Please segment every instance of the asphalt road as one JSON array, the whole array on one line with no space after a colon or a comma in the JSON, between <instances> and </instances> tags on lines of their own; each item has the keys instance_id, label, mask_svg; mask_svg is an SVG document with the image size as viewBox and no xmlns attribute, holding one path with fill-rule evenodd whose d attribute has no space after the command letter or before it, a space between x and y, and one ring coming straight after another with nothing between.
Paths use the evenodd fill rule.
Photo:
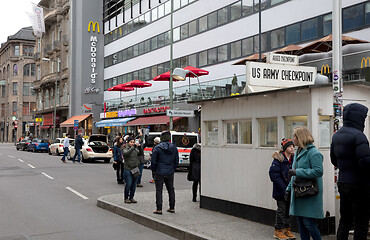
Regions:
<instances>
[{"instance_id":1,"label":"asphalt road","mask_svg":"<svg viewBox=\"0 0 370 240\"><path fill-rule=\"evenodd\" d=\"M69 161L65 164L60 161L61 156L50 156L46 153L30 153L16 150L14 144L0 144L0 240L4 239L61 240L65 240L140 239L174 239L97 207L97 198L104 195L114 194L123 192L123 185L116 184L115 173L111 165L103 162L77 164ZM191 184L186 179L186 172L176 172L175 177L175 189L191 189ZM150 170L144 170L143 179L144 188L137 188L138 191L154 191L154 184L149 183L151 176ZM155 198L153 193L153 210L155 207Z\"/></svg>"}]
</instances>

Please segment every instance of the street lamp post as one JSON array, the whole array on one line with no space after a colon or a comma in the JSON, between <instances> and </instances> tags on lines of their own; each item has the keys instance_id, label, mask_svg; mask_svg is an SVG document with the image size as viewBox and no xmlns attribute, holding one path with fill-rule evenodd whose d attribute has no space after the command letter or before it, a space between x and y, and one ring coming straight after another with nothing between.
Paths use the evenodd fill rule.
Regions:
<instances>
[{"instance_id":1,"label":"street lamp post","mask_svg":"<svg viewBox=\"0 0 370 240\"><path fill-rule=\"evenodd\" d=\"M170 36L170 76L169 87L170 105L170 109L173 110L173 78L172 74L173 68L173 8L173 0L171 0L171 17ZM170 116L170 131L174 130L173 129L173 118L174 117Z\"/></svg>"},{"instance_id":2,"label":"street lamp post","mask_svg":"<svg viewBox=\"0 0 370 240\"><path fill-rule=\"evenodd\" d=\"M58 84L58 79L60 71L58 63L55 63L57 62L48 58L42 58L43 62L44 61L52 62L57 64L57 74L55 79L55 83L54 98L54 106L53 123L53 130L52 139L55 139L56 120L56 100L58 92L57 88Z\"/></svg>"}]
</instances>

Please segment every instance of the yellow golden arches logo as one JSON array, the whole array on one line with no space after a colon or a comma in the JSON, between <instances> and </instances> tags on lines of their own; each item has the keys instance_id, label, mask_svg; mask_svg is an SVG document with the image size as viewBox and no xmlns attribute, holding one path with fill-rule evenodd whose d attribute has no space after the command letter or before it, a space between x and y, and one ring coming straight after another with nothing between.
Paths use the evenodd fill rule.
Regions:
<instances>
[{"instance_id":1,"label":"yellow golden arches logo","mask_svg":"<svg viewBox=\"0 0 370 240\"><path fill-rule=\"evenodd\" d=\"M96 27L99 34L100 32L100 28L98 22L96 22L90 21L88 25L88 32L89 32L91 31L91 27L92 25L92 30L94 33L95 31Z\"/></svg>"},{"instance_id":2,"label":"yellow golden arches logo","mask_svg":"<svg viewBox=\"0 0 370 240\"><path fill-rule=\"evenodd\" d=\"M368 64L367 64L369 61L369 68L370 66L370 57L365 57L367 58L362 58L361 63L361 68L366 67L368 67Z\"/></svg>"},{"instance_id":3,"label":"yellow golden arches logo","mask_svg":"<svg viewBox=\"0 0 370 240\"><path fill-rule=\"evenodd\" d=\"M324 65L322 65L321 70L321 74L323 74L330 73L330 69L328 64Z\"/></svg>"}]
</instances>

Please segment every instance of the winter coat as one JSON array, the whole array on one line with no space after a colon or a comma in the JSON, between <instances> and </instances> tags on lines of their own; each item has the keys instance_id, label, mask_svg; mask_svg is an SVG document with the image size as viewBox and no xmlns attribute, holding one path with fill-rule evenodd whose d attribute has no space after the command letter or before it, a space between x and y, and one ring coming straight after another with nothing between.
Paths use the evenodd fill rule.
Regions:
<instances>
[{"instance_id":1,"label":"winter coat","mask_svg":"<svg viewBox=\"0 0 370 240\"><path fill-rule=\"evenodd\" d=\"M140 147L136 147L136 145L135 145L132 147L129 146L129 144L126 144L126 146L123 150L122 154L124 158L124 169L127 170L131 170L139 166L140 164L138 157L138 155L140 155L142 150Z\"/></svg>"},{"instance_id":2,"label":"winter coat","mask_svg":"<svg viewBox=\"0 0 370 240\"><path fill-rule=\"evenodd\" d=\"M118 147L115 143L113 151L113 157L115 162L122 162L123 160L122 151L120 147Z\"/></svg>"},{"instance_id":3,"label":"winter coat","mask_svg":"<svg viewBox=\"0 0 370 240\"><path fill-rule=\"evenodd\" d=\"M78 134L75 140L75 144L74 142L75 146L75 149L82 149L83 143L82 137L79 135Z\"/></svg>"},{"instance_id":4,"label":"winter coat","mask_svg":"<svg viewBox=\"0 0 370 240\"><path fill-rule=\"evenodd\" d=\"M273 157L273 161L269 171L270 180L273 182L273 195L272 195L275 200L284 200L284 196L286 191L286 189L289 183L290 179L288 172L292 167L292 163L287 158L282 150L278 151L277 151L271 156ZM292 160L293 156L291 156Z\"/></svg>"},{"instance_id":5,"label":"winter coat","mask_svg":"<svg viewBox=\"0 0 370 240\"><path fill-rule=\"evenodd\" d=\"M365 184L370 186L370 177L369 173L370 167L370 156L369 143L363 132L365 125L365 120L368 111L367 107L356 103L347 105L344 109L343 116L343 122L344 126L337 131L332 138L331 151L330 150L331 161L333 165L339 168L339 176L338 183L345 183L361 185Z\"/></svg>"},{"instance_id":6,"label":"winter coat","mask_svg":"<svg viewBox=\"0 0 370 240\"><path fill-rule=\"evenodd\" d=\"M179 158L178 151L177 147L172 143L168 142L160 142L153 150L151 161L151 171L159 175L166 176L168 176L174 174L179 162Z\"/></svg>"},{"instance_id":7,"label":"winter coat","mask_svg":"<svg viewBox=\"0 0 370 240\"><path fill-rule=\"evenodd\" d=\"M200 176L201 158L201 146L198 144L194 144L190 154L190 165L188 174L187 179L190 181L200 181Z\"/></svg>"},{"instance_id":8,"label":"winter coat","mask_svg":"<svg viewBox=\"0 0 370 240\"><path fill-rule=\"evenodd\" d=\"M323 156L313 144L309 144L298 153L295 153L292 169L296 169L296 176L293 176L286 190L292 192L291 197L291 201L289 214L294 216L298 216L319 219L324 218L323 207L323 183L322 179L323 171ZM306 198L295 198L293 188L293 183L296 177L301 178L311 179L315 178L317 182L318 186L319 193L315 196L310 197Z\"/></svg>"}]
</instances>

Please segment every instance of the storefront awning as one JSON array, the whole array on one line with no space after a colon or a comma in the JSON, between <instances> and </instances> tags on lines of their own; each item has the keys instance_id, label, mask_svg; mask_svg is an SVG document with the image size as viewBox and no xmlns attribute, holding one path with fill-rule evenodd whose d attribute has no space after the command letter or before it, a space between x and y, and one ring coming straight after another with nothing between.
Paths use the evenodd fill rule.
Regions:
<instances>
[{"instance_id":1,"label":"storefront awning","mask_svg":"<svg viewBox=\"0 0 370 240\"><path fill-rule=\"evenodd\" d=\"M61 124L60 126L63 127L73 127L74 125L74 121L77 120L80 122L84 120L90 116L91 116L91 114L87 114L85 115L77 115L72 117L68 119L62 123Z\"/></svg>"},{"instance_id":2,"label":"storefront awning","mask_svg":"<svg viewBox=\"0 0 370 240\"><path fill-rule=\"evenodd\" d=\"M156 116L144 117L138 118L124 125L125 126L133 126L148 125L152 125L169 124L170 118L165 115L160 115L162 116ZM173 122L177 121L182 118L180 117L173 117Z\"/></svg>"},{"instance_id":3,"label":"storefront awning","mask_svg":"<svg viewBox=\"0 0 370 240\"><path fill-rule=\"evenodd\" d=\"M113 119L103 120L96 123L95 124L96 127L100 127L117 126L124 126L127 122L132 120L136 118L131 117L129 118L125 118Z\"/></svg>"}]
</instances>

